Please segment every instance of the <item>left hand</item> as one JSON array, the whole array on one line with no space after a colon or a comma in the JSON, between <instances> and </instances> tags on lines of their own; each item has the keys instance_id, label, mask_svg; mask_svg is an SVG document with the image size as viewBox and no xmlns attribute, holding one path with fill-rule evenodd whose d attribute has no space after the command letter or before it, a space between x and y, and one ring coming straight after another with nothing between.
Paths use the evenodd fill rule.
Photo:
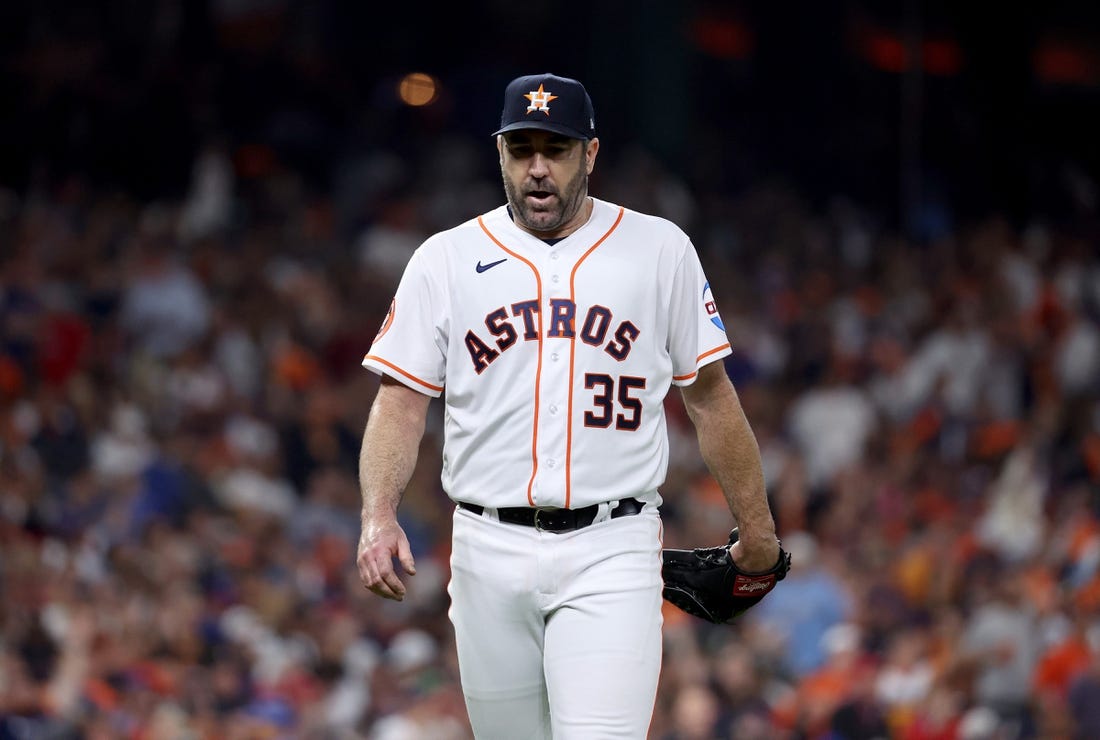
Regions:
<instances>
[{"instance_id":1,"label":"left hand","mask_svg":"<svg viewBox=\"0 0 1100 740\"><path fill-rule=\"evenodd\" d=\"M384 518L380 521L372 520L364 521L358 550L357 565L361 580L365 587L374 593L384 598L400 601L404 599L407 590L394 569L393 560L396 557L407 575L415 575L415 564L407 537L395 519Z\"/></svg>"}]
</instances>

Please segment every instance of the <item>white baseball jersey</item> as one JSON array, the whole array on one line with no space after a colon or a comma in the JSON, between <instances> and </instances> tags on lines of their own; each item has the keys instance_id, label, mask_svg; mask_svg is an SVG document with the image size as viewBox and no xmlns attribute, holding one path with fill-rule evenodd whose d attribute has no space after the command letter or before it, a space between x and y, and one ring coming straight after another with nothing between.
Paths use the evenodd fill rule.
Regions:
<instances>
[{"instance_id":1,"label":"white baseball jersey","mask_svg":"<svg viewBox=\"0 0 1100 740\"><path fill-rule=\"evenodd\" d=\"M488 507L543 506L574 508L630 497L660 503L657 490L667 474L668 446L663 401L671 384L690 385L701 366L732 352L694 246L682 230L670 222L595 199L591 217L581 228L552 246L514 225L505 206L425 240L411 258L384 323L362 364L427 395L438 396L446 389L442 485L452 499Z\"/></svg>"}]
</instances>

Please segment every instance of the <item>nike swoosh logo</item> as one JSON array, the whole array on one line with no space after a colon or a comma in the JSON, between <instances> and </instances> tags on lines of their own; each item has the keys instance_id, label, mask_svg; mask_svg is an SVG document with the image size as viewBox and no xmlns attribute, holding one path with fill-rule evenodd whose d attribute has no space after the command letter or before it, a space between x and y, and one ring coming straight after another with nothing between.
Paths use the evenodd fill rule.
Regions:
<instances>
[{"instance_id":1,"label":"nike swoosh logo","mask_svg":"<svg viewBox=\"0 0 1100 740\"><path fill-rule=\"evenodd\" d=\"M484 265L481 264L480 259L478 262L475 269L476 269L477 273L482 273L498 265L507 260L507 257L494 262Z\"/></svg>"}]
</instances>

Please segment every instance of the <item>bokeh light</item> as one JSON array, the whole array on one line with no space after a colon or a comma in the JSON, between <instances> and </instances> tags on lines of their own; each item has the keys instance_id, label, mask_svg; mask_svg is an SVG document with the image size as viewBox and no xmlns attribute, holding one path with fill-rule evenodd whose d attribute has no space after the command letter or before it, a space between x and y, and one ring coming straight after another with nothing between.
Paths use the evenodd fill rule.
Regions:
<instances>
[{"instance_id":1,"label":"bokeh light","mask_svg":"<svg viewBox=\"0 0 1100 740\"><path fill-rule=\"evenodd\" d=\"M399 97L405 104L416 107L426 106L434 102L438 98L439 86L438 81L429 74L418 72L406 74L401 80L398 87Z\"/></svg>"}]
</instances>

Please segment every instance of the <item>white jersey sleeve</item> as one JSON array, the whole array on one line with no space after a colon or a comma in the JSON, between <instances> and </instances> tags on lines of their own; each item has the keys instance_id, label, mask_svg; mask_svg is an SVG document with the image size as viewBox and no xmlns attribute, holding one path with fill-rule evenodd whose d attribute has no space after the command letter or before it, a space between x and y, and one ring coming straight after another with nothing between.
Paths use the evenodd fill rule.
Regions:
<instances>
[{"instance_id":1,"label":"white jersey sleeve","mask_svg":"<svg viewBox=\"0 0 1100 740\"><path fill-rule=\"evenodd\" d=\"M390 376L408 387L434 397L441 396L446 378L447 320L443 306L442 281L433 272L423 246L410 258L386 317L362 363L367 369Z\"/></svg>"},{"instance_id":2,"label":"white jersey sleeve","mask_svg":"<svg viewBox=\"0 0 1100 740\"><path fill-rule=\"evenodd\" d=\"M674 277L670 305L669 338L669 351L672 361L672 382L680 387L694 383L699 368L713 361L731 354L732 350L713 295L694 246L688 241Z\"/></svg>"}]
</instances>

